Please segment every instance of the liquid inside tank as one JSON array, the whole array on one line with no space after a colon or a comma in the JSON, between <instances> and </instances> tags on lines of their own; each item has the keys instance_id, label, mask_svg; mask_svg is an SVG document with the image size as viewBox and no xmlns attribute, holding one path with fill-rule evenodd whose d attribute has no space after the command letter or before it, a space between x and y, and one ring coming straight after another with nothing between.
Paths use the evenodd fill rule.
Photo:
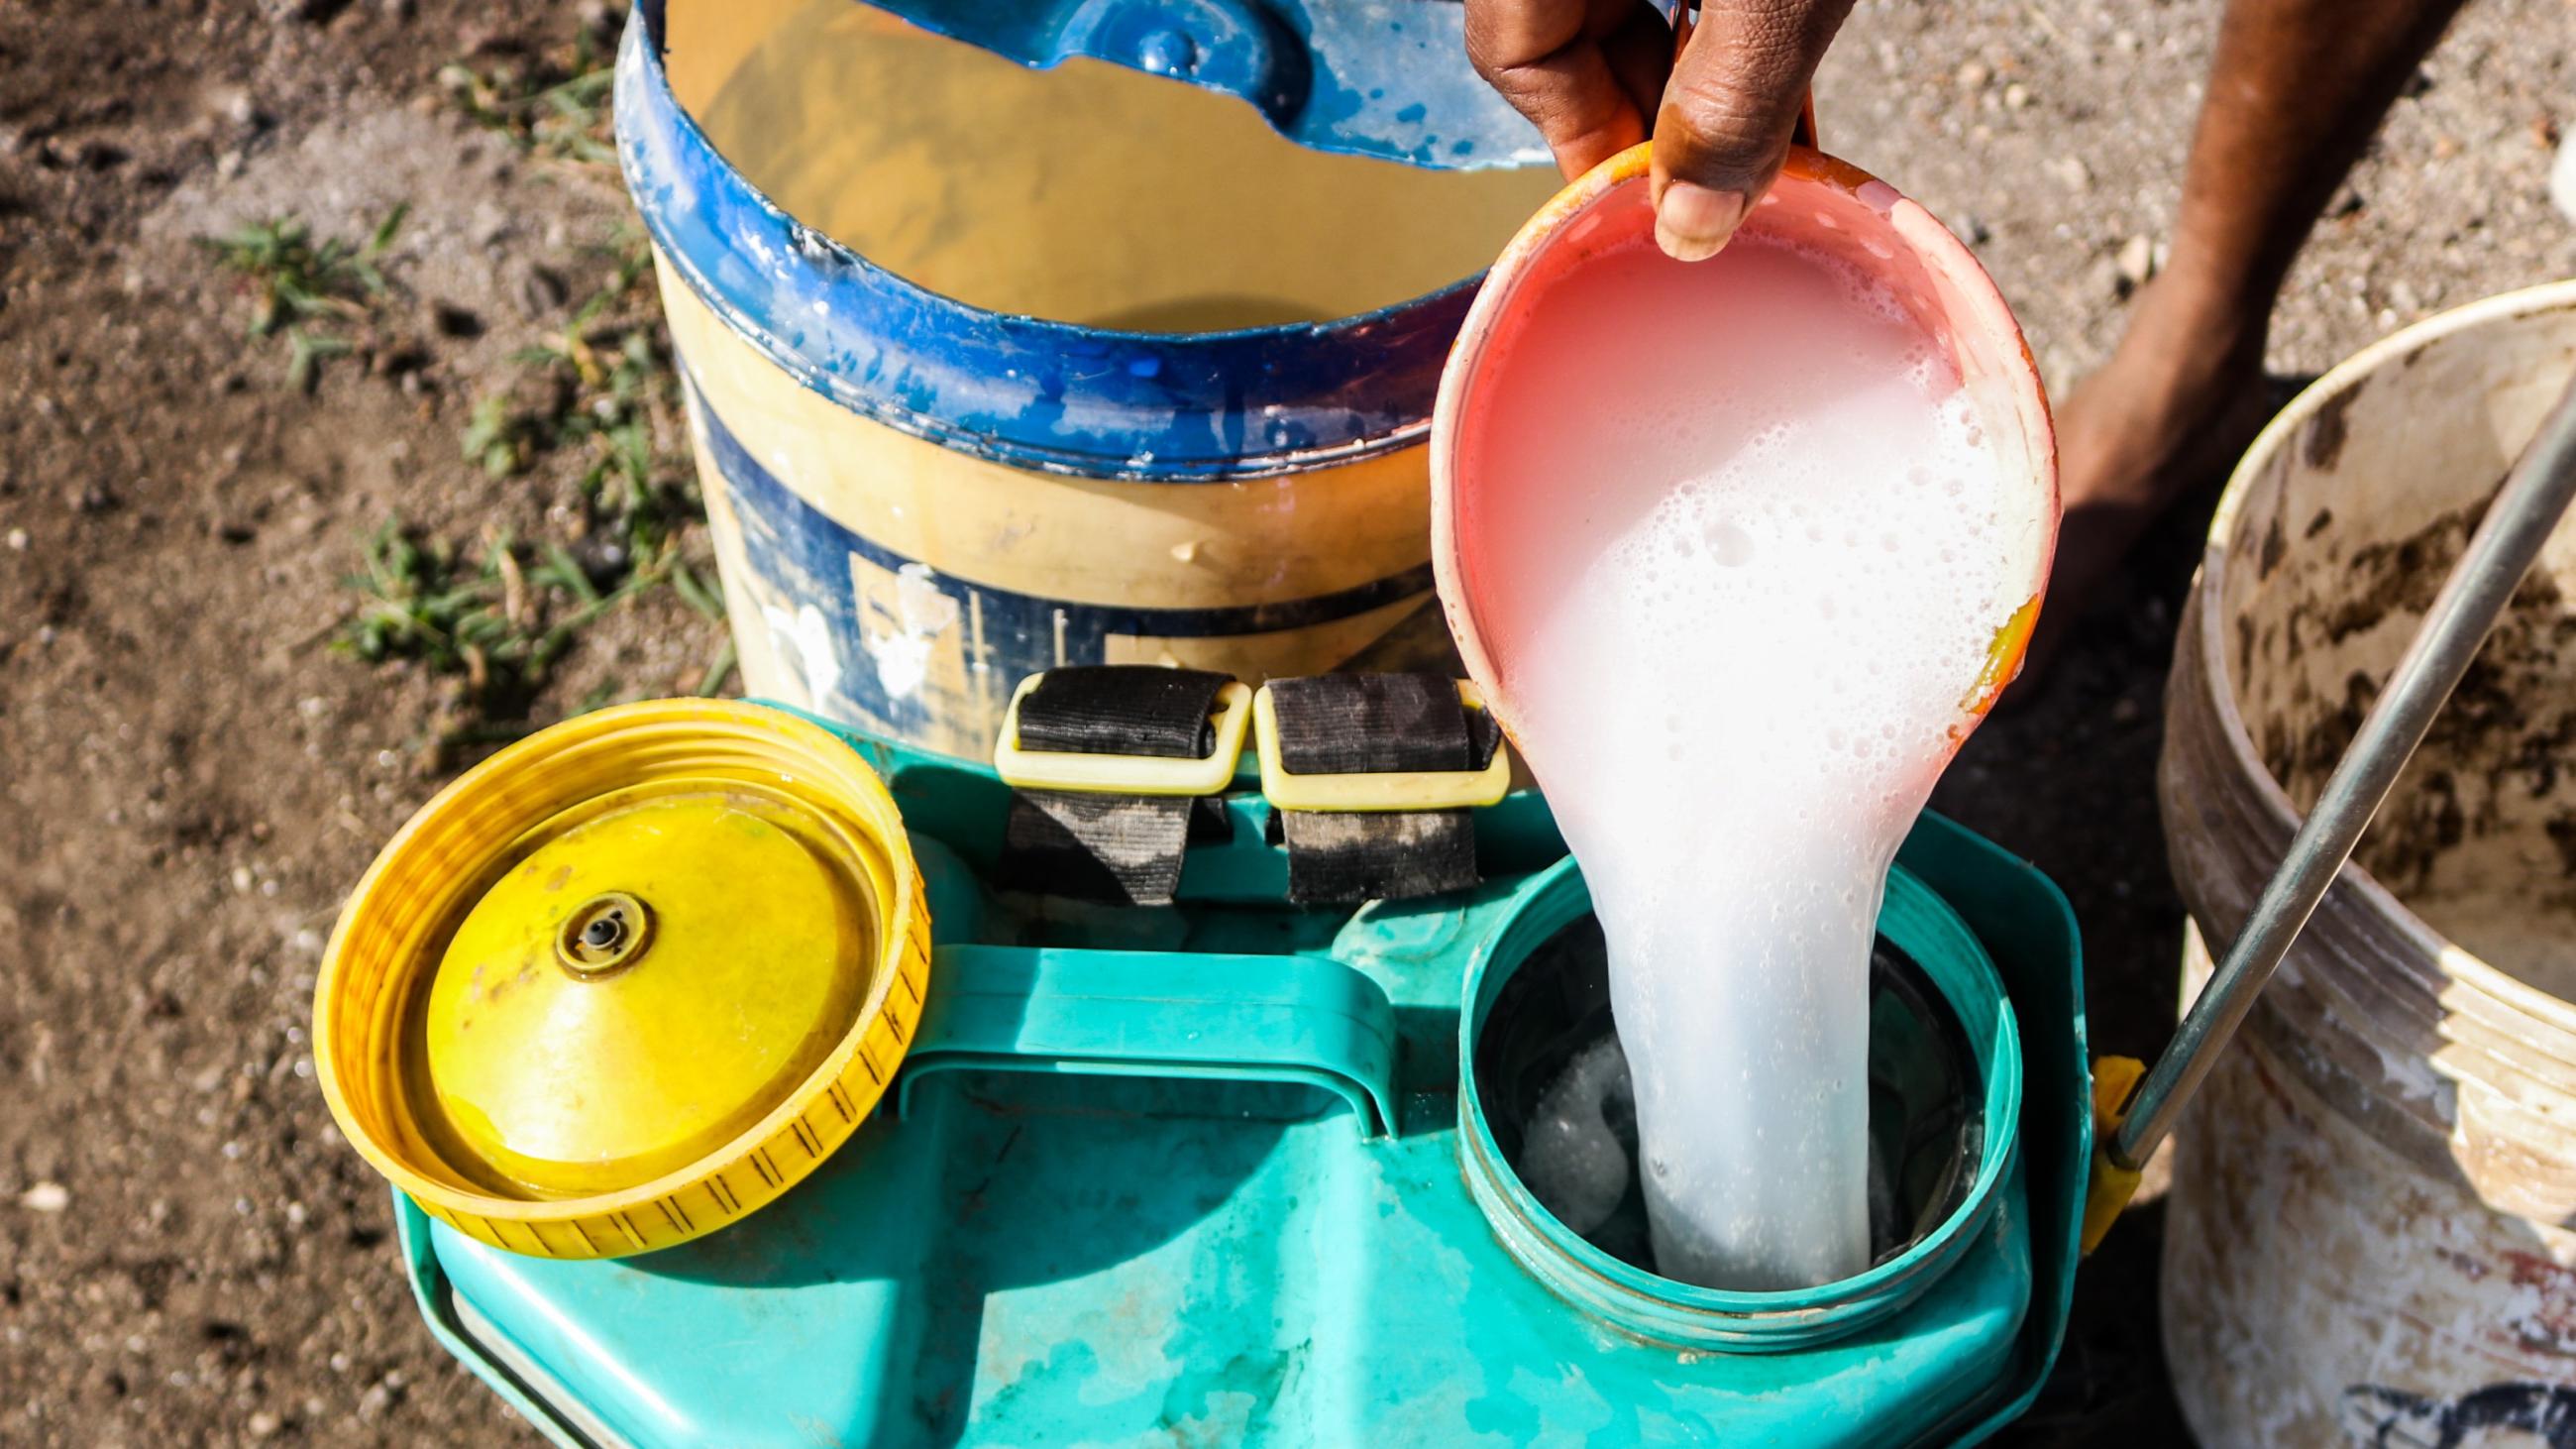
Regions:
<instances>
[{"instance_id":1,"label":"liquid inside tank","mask_svg":"<svg viewBox=\"0 0 2576 1449\"><path fill-rule=\"evenodd\" d=\"M1639 1268L1656 1272L1639 1172L1635 1107L1612 1018L1605 949L1598 921L1587 915L1538 948L1505 985L1477 1042L1473 1077L1498 1147L1531 1192L1562 1223L1594 1246ZM1868 1091L1870 1263L1885 1263L1943 1224L1973 1185L1984 1142L1984 1125L1976 1109L1984 1091L1960 1027L1916 962L1881 936L1871 958Z\"/></svg>"}]
</instances>

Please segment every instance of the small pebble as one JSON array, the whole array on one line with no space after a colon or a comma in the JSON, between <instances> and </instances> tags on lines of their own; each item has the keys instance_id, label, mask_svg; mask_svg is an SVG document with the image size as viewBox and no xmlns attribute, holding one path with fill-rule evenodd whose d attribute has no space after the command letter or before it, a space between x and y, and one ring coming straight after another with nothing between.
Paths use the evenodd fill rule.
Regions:
<instances>
[{"instance_id":1,"label":"small pebble","mask_svg":"<svg viewBox=\"0 0 2576 1449\"><path fill-rule=\"evenodd\" d=\"M2129 238L2119 250L2116 261L2120 276L2133 288L2144 284L2154 274L2156 267L2155 247L2151 239L2144 235L2136 235Z\"/></svg>"},{"instance_id":2,"label":"small pebble","mask_svg":"<svg viewBox=\"0 0 2576 1449\"><path fill-rule=\"evenodd\" d=\"M12 529L6 536L7 545L12 551L23 552L30 548L30 535L23 529Z\"/></svg>"},{"instance_id":3,"label":"small pebble","mask_svg":"<svg viewBox=\"0 0 2576 1449\"><path fill-rule=\"evenodd\" d=\"M2029 105L2031 98L2028 88L2019 82L2007 86L2002 97L2003 104L2007 110L2018 112L2024 109Z\"/></svg>"},{"instance_id":4,"label":"small pebble","mask_svg":"<svg viewBox=\"0 0 2576 1449\"><path fill-rule=\"evenodd\" d=\"M246 1424L247 1433L254 1439L267 1439L277 1434L284 1425L279 1415L263 1411L250 1416Z\"/></svg>"},{"instance_id":5,"label":"small pebble","mask_svg":"<svg viewBox=\"0 0 2576 1449\"><path fill-rule=\"evenodd\" d=\"M2548 194L2553 205L2567 220L2576 221L2576 130L2572 130L2560 141L2548 179Z\"/></svg>"},{"instance_id":6,"label":"small pebble","mask_svg":"<svg viewBox=\"0 0 2576 1449\"><path fill-rule=\"evenodd\" d=\"M18 1200L21 1206L32 1211L51 1214L63 1212L70 1203L70 1194L63 1185L50 1181L41 1181L34 1184L21 1194Z\"/></svg>"}]
</instances>

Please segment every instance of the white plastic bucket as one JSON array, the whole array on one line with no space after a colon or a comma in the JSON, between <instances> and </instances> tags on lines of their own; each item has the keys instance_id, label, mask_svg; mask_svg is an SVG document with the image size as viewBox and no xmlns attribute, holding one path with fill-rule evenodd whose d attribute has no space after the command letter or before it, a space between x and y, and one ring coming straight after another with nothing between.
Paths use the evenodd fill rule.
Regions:
<instances>
[{"instance_id":1,"label":"white plastic bucket","mask_svg":"<svg viewBox=\"0 0 2576 1449\"><path fill-rule=\"evenodd\" d=\"M2162 1282L2166 1347L2185 1416L2205 1444L2390 1445L2568 1444L2576 1430L2576 1095L2576 716L2576 524L2562 527L2361 846L2187 1112L2178 1134ZM2512 462L2576 371L2576 283L2487 299L2387 338L2318 381L2261 435L2229 483L2185 617L2171 681L2160 790L2171 860L2194 924L2186 945L2186 994L2207 979L2210 947L2230 939Z\"/></svg>"}]
</instances>

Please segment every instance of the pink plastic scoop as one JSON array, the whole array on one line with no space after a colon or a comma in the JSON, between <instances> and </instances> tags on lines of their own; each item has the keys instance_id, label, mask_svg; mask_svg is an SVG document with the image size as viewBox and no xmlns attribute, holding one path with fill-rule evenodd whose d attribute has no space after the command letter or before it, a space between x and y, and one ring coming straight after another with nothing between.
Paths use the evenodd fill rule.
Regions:
<instances>
[{"instance_id":1,"label":"pink plastic scoop","mask_svg":"<svg viewBox=\"0 0 2576 1449\"><path fill-rule=\"evenodd\" d=\"M1514 577L1504 562L1529 556L1511 540L1549 532L1559 511L1552 500L1526 496L1533 480L1490 467L1498 439L1495 405L1542 298L1588 267L1624 252L1654 248L1648 143L1601 163L1556 196L1514 237L1491 271L1454 347L1438 393L1431 438L1433 554L1439 594L1466 665L1508 728L1515 716L1506 669L1497 668L1513 644L1502 599L1526 593L1541 580ZM2027 561L2010 627L1997 636L1971 691L1978 716L2017 672L2045 587L2058 516L2055 438L2037 369L2012 313L1973 254L1924 208L1856 167L1804 146L1793 146L1783 173L1739 233L1748 238L1777 238L1840 260L1885 286L1959 378L1989 440L2031 492L2044 526L2018 541ZM1598 463L1606 473L1619 467L1620 439L1598 435ZM1565 396L1563 428L1586 430L1584 399ZM1553 486L1583 489L1596 480L1562 479Z\"/></svg>"},{"instance_id":2,"label":"pink plastic scoop","mask_svg":"<svg viewBox=\"0 0 2576 1449\"><path fill-rule=\"evenodd\" d=\"M1868 176L1803 146L1722 254L1685 265L1655 248L1643 145L1582 177L1521 231L1488 278L1444 374L1432 435L1434 557L1443 604L1467 665L1535 775L1582 870L1608 945L1612 1006L1635 1093L1643 1183L1658 1272L1703 1286L1752 1291L1811 1287L1861 1270L1868 1256L1867 964L1890 859L1945 766L2017 668L2042 596L2057 523L2053 439L2036 372L2008 310L1970 254L1924 210ZM1566 1132L1534 1132L1527 1181L1562 1184L1608 1169Z\"/></svg>"}]
</instances>

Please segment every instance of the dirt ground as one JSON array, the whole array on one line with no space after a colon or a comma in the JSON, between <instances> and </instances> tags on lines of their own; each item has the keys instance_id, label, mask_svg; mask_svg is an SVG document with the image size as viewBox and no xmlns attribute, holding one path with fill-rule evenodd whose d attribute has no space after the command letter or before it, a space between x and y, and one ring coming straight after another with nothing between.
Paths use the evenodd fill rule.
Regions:
<instances>
[{"instance_id":1,"label":"dirt ground","mask_svg":"<svg viewBox=\"0 0 2576 1449\"><path fill-rule=\"evenodd\" d=\"M637 305L613 273L630 219L612 176L560 135L479 124L451 63L532 70L611 17L528 3L463 7L380 0L21 4L0 8L0 807L0 1444L517 1443L533 1436L428 1338L392 1258L386 1192L330 1127L303 1038L318 952L340 900L379 842L488 739L602 700L725 686L720 630L675 587L635 587L634 516L588 498L583 479L609 446L580 428L610 384L583 372L570 412L520 354L570 329L586 297ZM1974 242L2024 320L2053 387L2097 363L2117 333L2132 274L2168 223L2217 3L1866 0L1829 65L1818 98L1828 143L1917 195ZM2295 275L2272 344L2277 373L2312 373L2389 328L2473 297L2569 273L2576 235L2544 193L2558 126L2570 120L2566 0L2483 0L2426 69ZM1975 739L1937 803L2038 862L2066 887L2085 923L2096 1046L2147 1054L2169 1029L2179 921L2150 798L2173 602L2197 549L2187 520L2172 527L2041 689ZM476 663L363 663L333 650L367 538L392 514L488 558L506 533L535 572L557 542L610 598L549 669L511 665L507 640ZM2016 1437L2034 1445L2176 1442L2180 1434L2154 1345L2155 1207L2144 1207L2087 1269L2065 1368ZM359 246L404 202L391 238L304 330L348 343L305 392L287 378L292 343L245 334L260 299L197 239L292 214ZM584 612L577 585L511 578L507 622L545 627ZM675 490L664 406L651 397L598 404L643 430L652 489ZM703 540L684 532L652 569L704 568ZM493 395L523 421L459 446Z\"/></svg>"}]
</instances>

